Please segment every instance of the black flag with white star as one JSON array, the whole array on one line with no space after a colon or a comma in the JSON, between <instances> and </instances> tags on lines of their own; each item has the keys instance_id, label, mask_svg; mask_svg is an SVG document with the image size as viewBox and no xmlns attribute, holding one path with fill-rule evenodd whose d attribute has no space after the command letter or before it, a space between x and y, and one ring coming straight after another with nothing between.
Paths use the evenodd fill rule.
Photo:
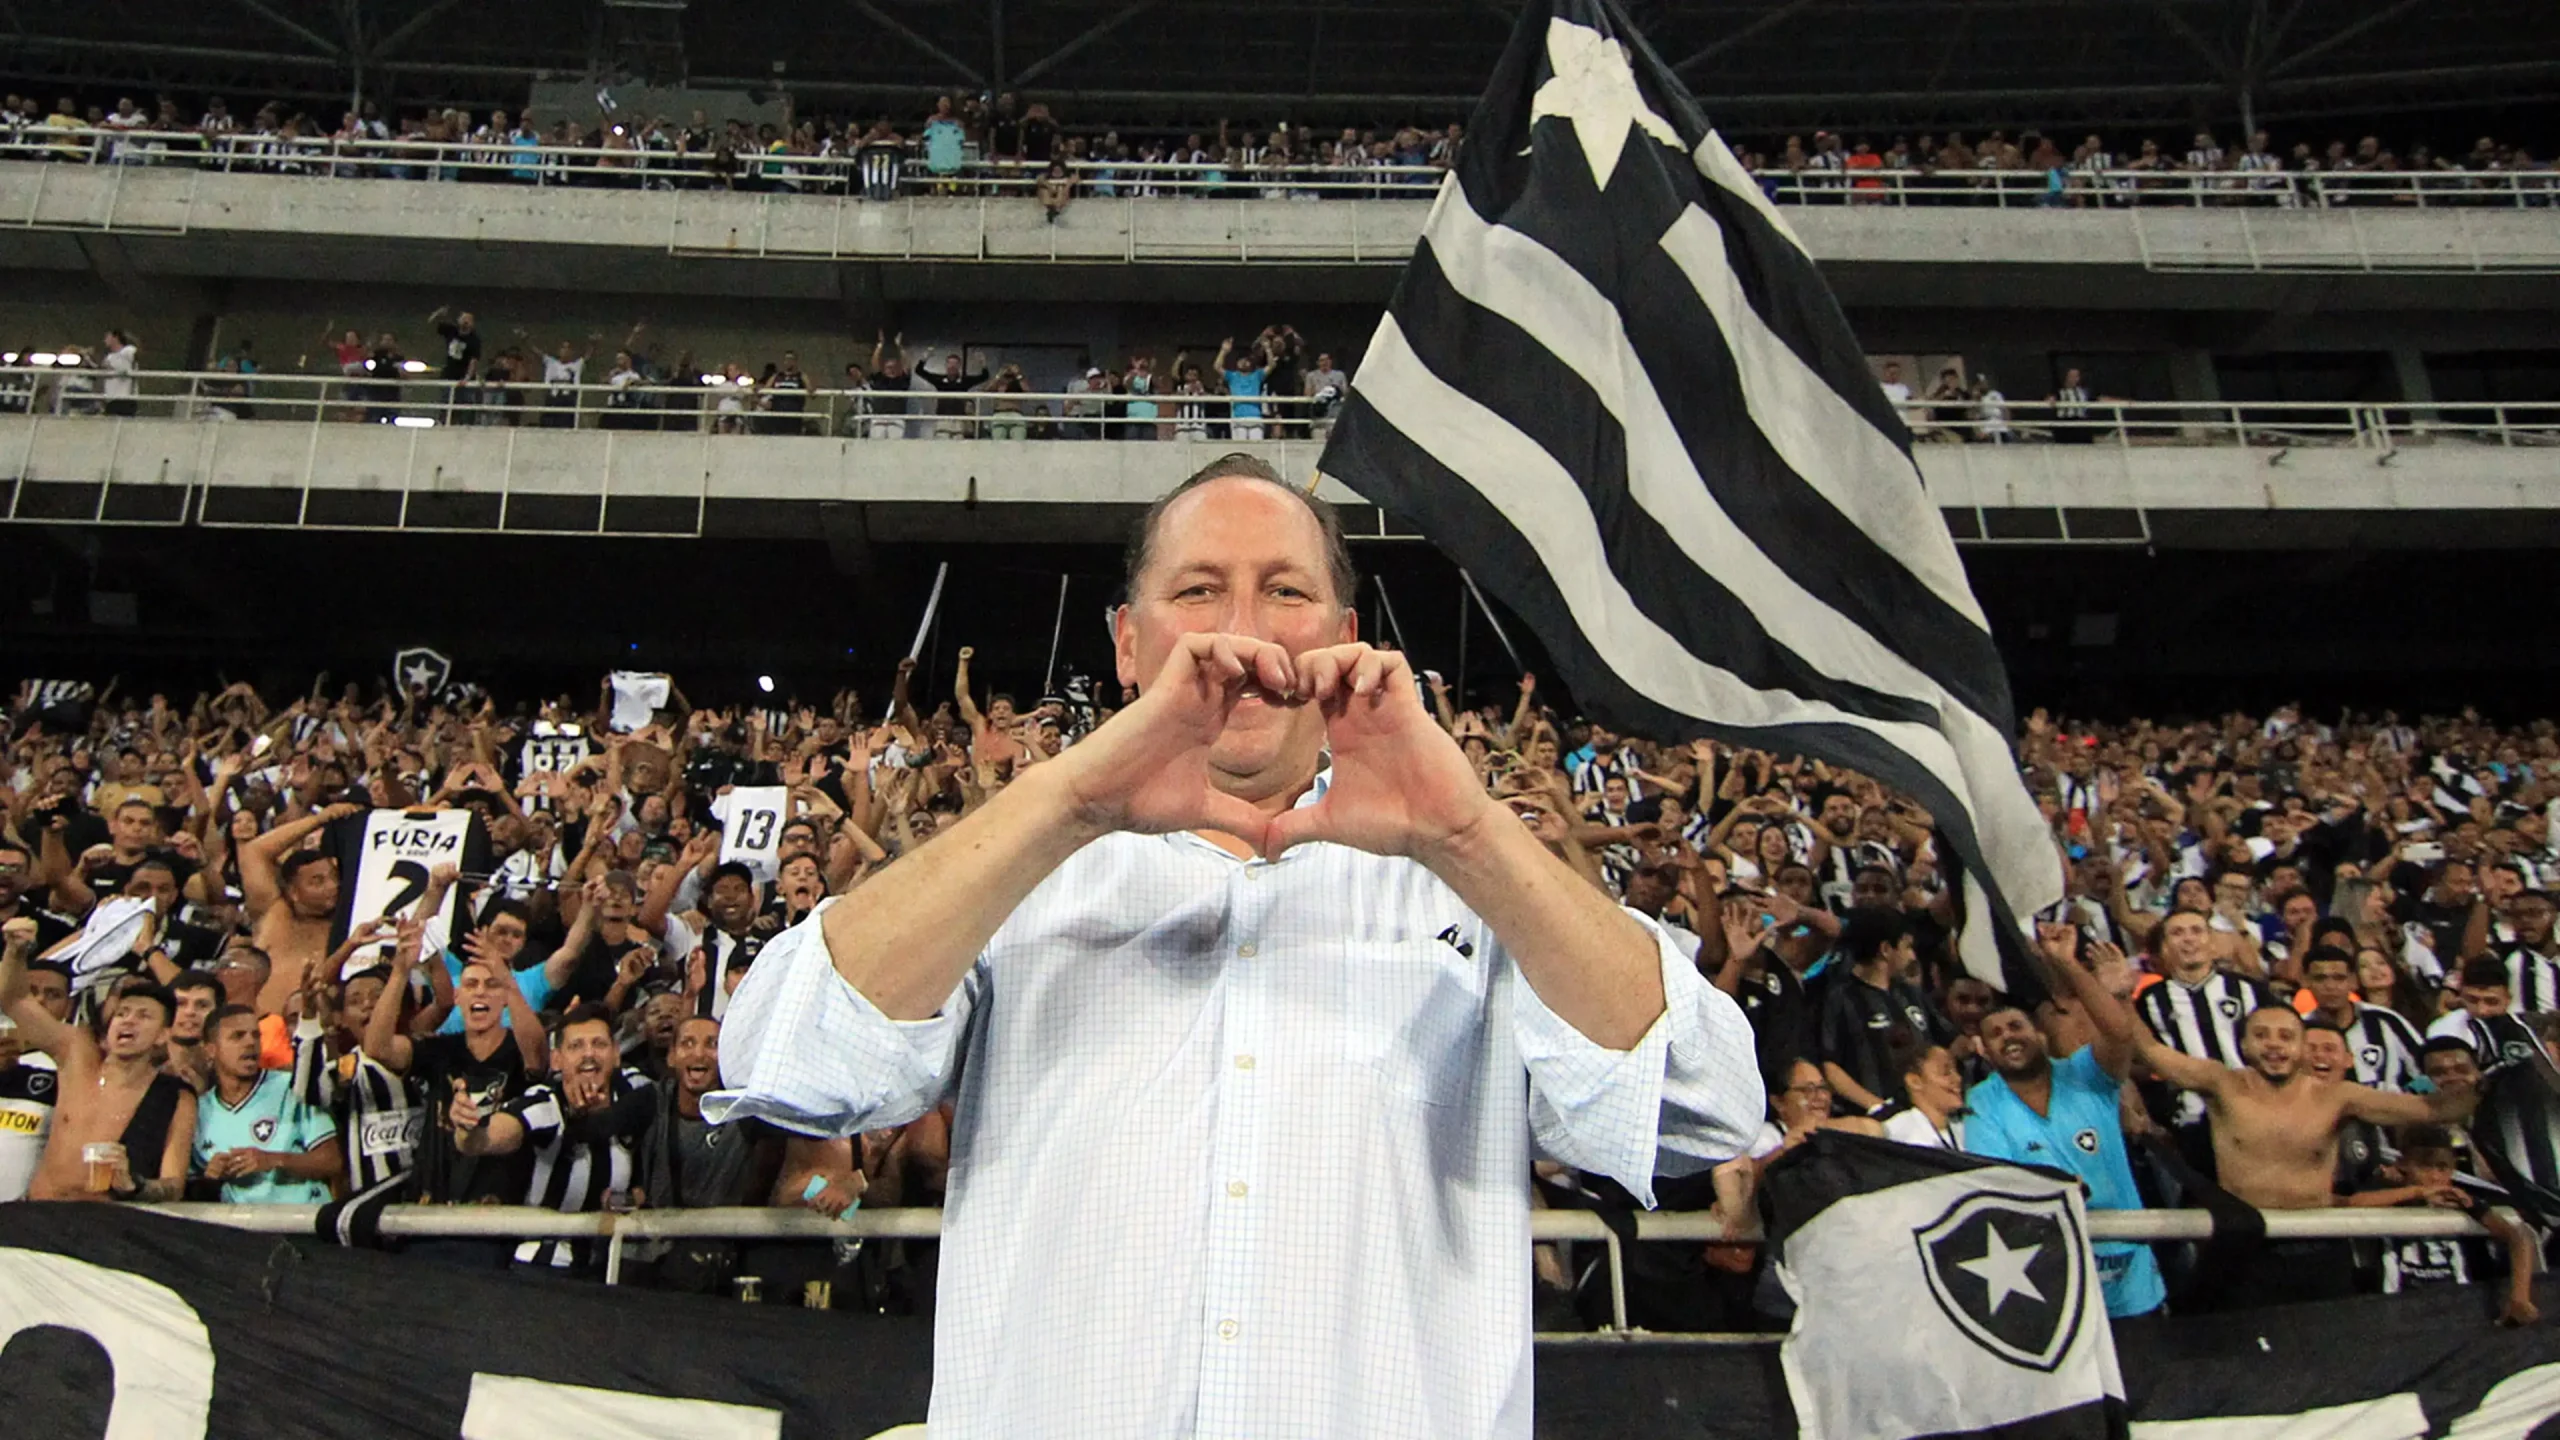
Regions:
<instances>
[{"instance_id":1,"label":"black flag with white star","mask_svg":"<svg viewBox=\"0 0 2560 1440\"><path fill-rule=\"evenodd\" d=\"M1365 353L1320 470L1405 517L1531 623L1584 710L1614 727L1669 740L1700 737L1847 765L1920 800L1962 868L1967 968L2003 989L2038 989L2017 920L2062 898L2061 870L2049 836L2015 769L2006 673L1939 510L1924 493L1904 425L1886 400L1814 262L1678 81L1609 0L1531 0L1488 88L1388 313Z\"/></svg>"},{"instance_id":2,"label":"black flag with white star","mask_svg":"<svg viewBox=\"0 0 2560 1440\"><path fill-rule=\"evenodd\" d=\"M2078 1181L2059 1172L1987 1161L1952 1151L1824 1131L1770 1165L1762 1181L1779 1276L1799 1307L1781 1359L1804 1439L1996 1435L2005 1440L2122 1440L2128 1428L2124 1394Z\"/></svg>"}]
</instances>

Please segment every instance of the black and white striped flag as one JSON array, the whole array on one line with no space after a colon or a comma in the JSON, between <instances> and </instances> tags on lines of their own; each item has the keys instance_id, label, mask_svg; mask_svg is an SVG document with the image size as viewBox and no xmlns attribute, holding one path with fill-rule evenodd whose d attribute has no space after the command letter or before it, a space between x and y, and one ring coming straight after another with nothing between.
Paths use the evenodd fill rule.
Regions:
<instances>
[{"instance_id":1,"label":"black and white striped flag","mask_svg":"<svg viewBox=\"0 0 2560 1440\"><path fill-rule=\"evenodd\" d=\"M1966 966L1998 986L2031 971L2016 919L2061 899L2061 865L2012 759L2006 674L1940 513L1924 493L1908 442L1814 262L1670 72L1609 0L1534 0L1525 9L1387 314L1366 352L1319 468L1371 501L1405 516L1531 623L1587 714L1663 740L1697 736L1847 765L1917 798L1931 813L1964 871Z\"/></svg>"}]
</instances>

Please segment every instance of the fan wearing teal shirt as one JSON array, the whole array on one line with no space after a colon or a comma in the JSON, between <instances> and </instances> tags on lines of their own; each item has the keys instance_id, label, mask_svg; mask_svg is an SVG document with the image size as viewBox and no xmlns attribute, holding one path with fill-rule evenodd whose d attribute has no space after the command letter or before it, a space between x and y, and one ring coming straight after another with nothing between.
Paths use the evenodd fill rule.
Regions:
<instances>
[{"instance_id":1,"label":"fan wearing teal shirt","mask_svg":"<svg viewBox=\"0 0 2560 1440\"><path fill-rule=\"evenodd\" d=\"M332 1199L330 1179L344 1170L340 1144L331 1116L303 1102L295 1092L289 1071L262 1069L258 1015L248 1006L226 1005L206 1022L213 1057L214 1087L199 1104L190 1168L190 1178L219 1183L221 1201L238 1204L324 1204Z\"/></svg>"},{"instance_id":2,"label":"fan wearing teal shirt","mask_svg":"<svg viewBox=\"0 0 2560 1440\"><path fill-rule=\"evenodd\" d=\"M2090 1210L2136 1210L2144 1208L2129 1165L2119 1113L2119 1092L2131 1059L2124 1047L2101 1040L2053 1061L2044 1035L2026 1011L2007 1005L1983 1016L1979 1045L1995 1072L1969 1090L1963 1148L1971 1154L2072 1172L2087 1185ZM2120 1318L2149 1313L2161 1306L2166 1292L2155 1258L2147 1244L2099 1241L2094 1248L2109 1316Z\"/></svg>"}]
</instances>

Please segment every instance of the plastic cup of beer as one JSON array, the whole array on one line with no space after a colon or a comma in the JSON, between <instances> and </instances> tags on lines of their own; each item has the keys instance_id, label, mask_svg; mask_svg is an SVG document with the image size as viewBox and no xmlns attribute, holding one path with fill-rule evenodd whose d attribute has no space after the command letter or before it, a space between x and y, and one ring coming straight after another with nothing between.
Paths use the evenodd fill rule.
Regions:
<instances>
[{"instance_id":1,"label":"plastic cup of beer","mask_svg":"<svg viewBox=\"0 0 2560 1440\"><path fill-rule=\"evenodd\" d=\"M111 1192L116 1171L122 1156L122 1146L112 1142L93 1142L84 1145L82 1155L86 1173L86 1190L93 1194L106 1194Z\"/></svg>"}]
</instances>

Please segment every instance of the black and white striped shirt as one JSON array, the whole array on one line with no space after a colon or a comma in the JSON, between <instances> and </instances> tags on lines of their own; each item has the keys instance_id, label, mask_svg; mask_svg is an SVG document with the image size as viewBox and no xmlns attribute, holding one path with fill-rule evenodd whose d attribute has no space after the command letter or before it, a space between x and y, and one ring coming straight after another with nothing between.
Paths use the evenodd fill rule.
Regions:
<instances>
[{"instance_id":1,"label":"black and white striped shirt","mask_svg":"<svg viewBox=\"0 0 2560 1440\"><path fill-rule=\"evenodd\" d=\"M332 1115L338 1128L351 1196L403 1178L414 1170L429 1118L410 1081L358 1049L331 1058L322 1030L316 1020L299 1021L294 1033L293 1092L304 1104ZM387 995L376 1003L397 1004L397 996Z\"/></svg>"},{"instance_id":2,"label":"black and white striped shirt","mask_svg":"<svg viewBox=\"0 0 2560 1440\"><path fill-rule=\"evenodd\" d=\"M2144 990L2134 1001L2137 1012L2161 1043L2185 1055L2217 1061L2232 1068L2244 1067L2240 1039L2247 1014L2268 1002L2266 992L2259 982L2218 970L2193 987L2170 977ZM2199 1123L2204 1116L2202 1097L2186 1092L2180 1096L2174 1119L2180 1125Z\"/></svg>"},{"instance_id":3,"label":"black and white striped shirt","mask_svg":"<svg viewBox=\"0 0 2560 1440\"><path fill-rule=\"evenodd\" d=\"M2524 1014L2560 1009L2560 956L2544 955L2519 942L2507 950L2503 956L2508 972L2511 1011Z\"/></svg>"},{"instance_id":4,"label":"black and white striped shirt","mask_svg":"<svg viewBox=\"0 0 2560 1440\"><path fill-rule=\"evenodd\" d=\"M624 1068L613 1079L605 1106L583 1114L568 1111L554 1079L534 1085L502 1109L525 1125L524 1151L532 1157L523 1204L570 1214L602 1212L608 1192L630 1190L634 1177L632 1141L647 1130L654 1110L650 1081L636 1069ZM521 1241L513 1254L516 1262L568 1269L586 1264L590 1247L584 1240Z\"/></svg>"},{"instance_id":5,"label":"black and white striped shirt","mask_svg":"<svg viewBox=\"0 0 2560 1440\"><path fill-rule=\"evenodd\" d=\"M2424 1075L2422 1063L2423 1040L2414 1026L2395 1011L2369 1003L2359 1003L2356 1016L2345 1032L2355 1067L2355 1082L2374 1088L2407 1092L2413 1079Z\"/></svg>"}]
</instances>

